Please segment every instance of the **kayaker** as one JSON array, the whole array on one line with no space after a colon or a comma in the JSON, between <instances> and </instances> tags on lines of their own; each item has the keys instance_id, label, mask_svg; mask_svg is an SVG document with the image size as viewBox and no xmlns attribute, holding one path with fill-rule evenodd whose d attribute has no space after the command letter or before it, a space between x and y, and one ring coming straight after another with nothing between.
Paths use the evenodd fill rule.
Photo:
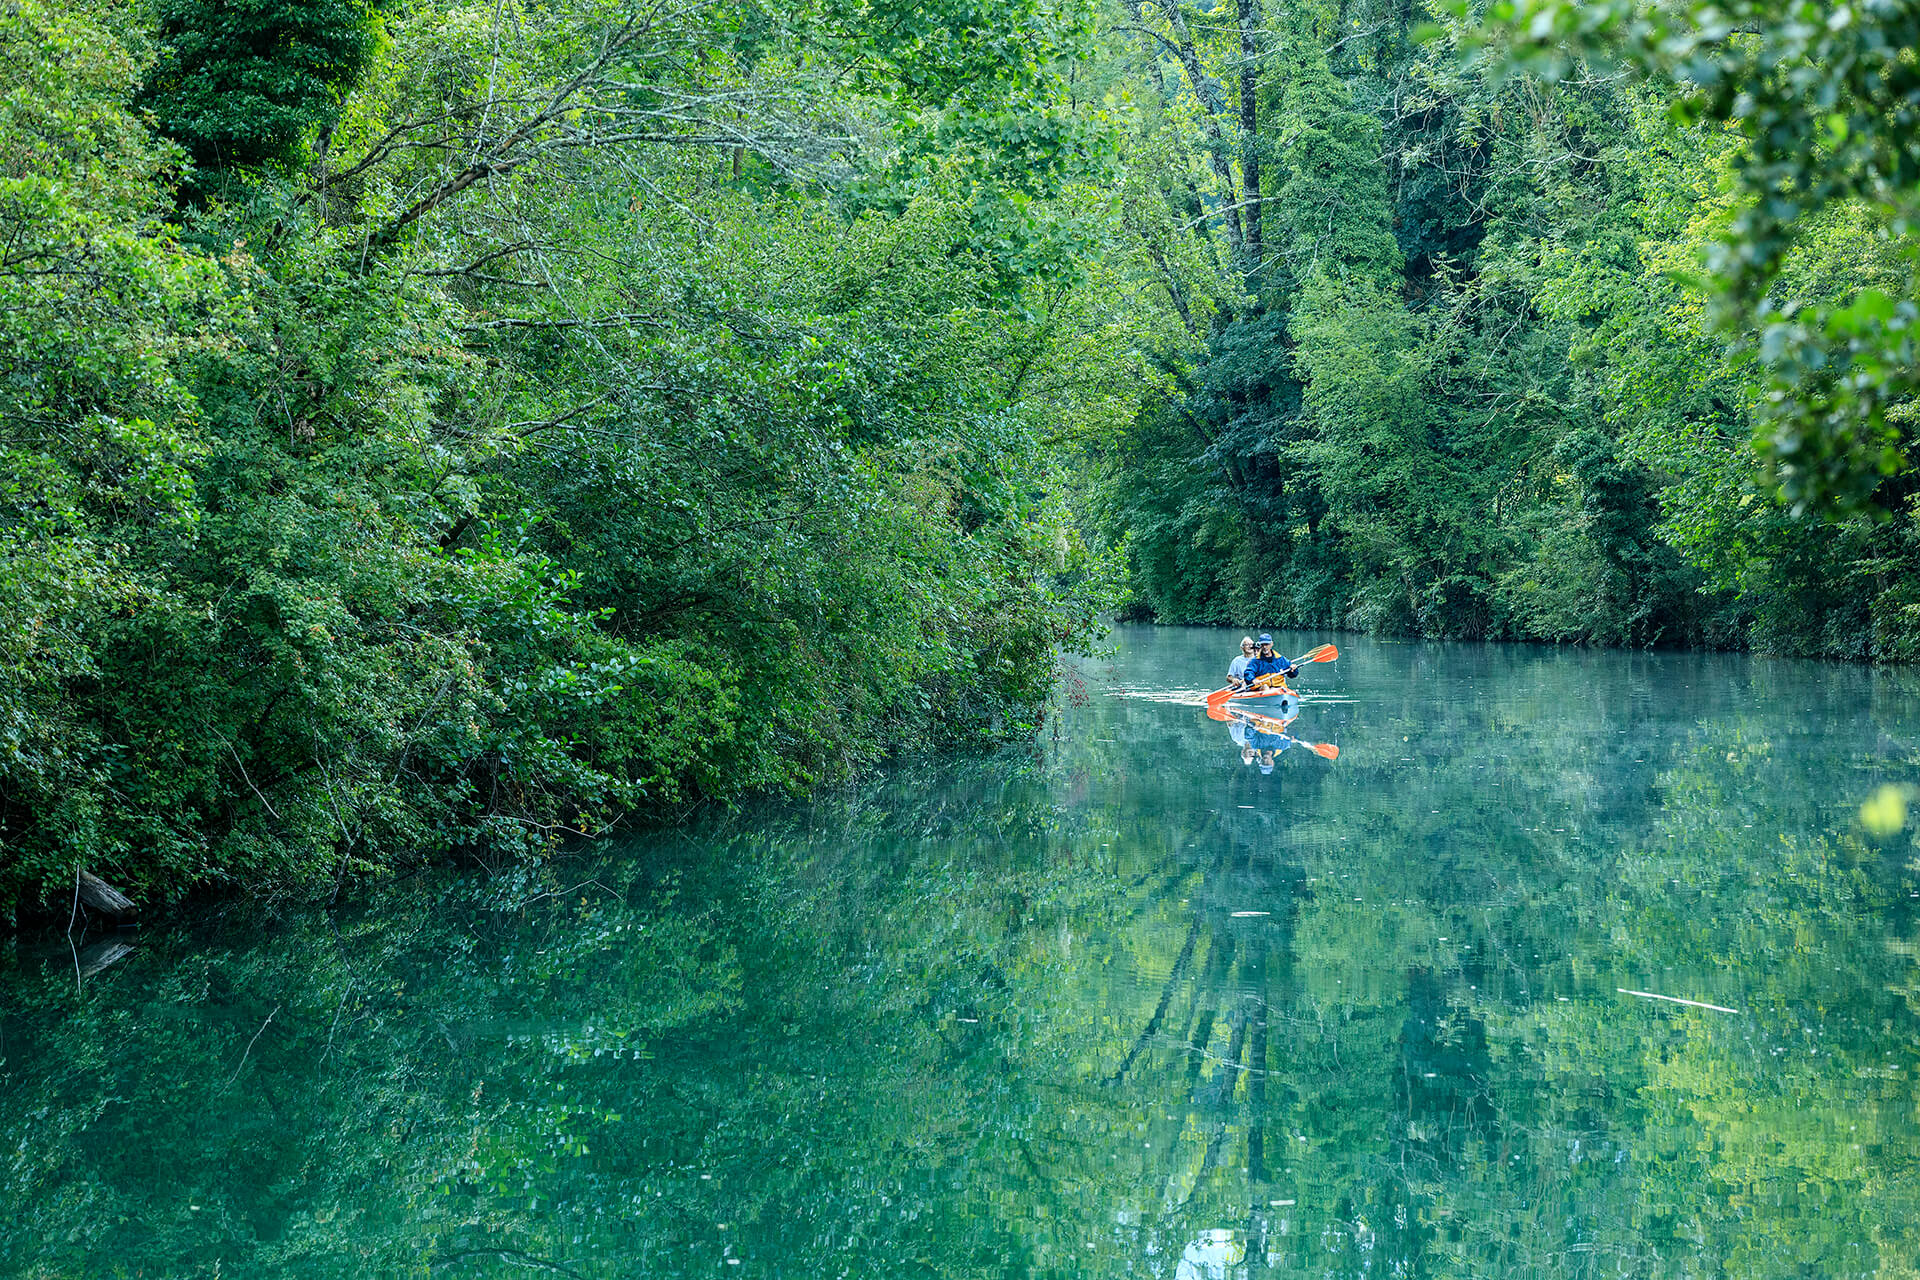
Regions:
<instances>
[{"instance_id":1,"label":"kayaker","mask_svg":"<svg viewBox=\"0 0 1920 1280\"><path fill-rule=\"evenodd\" d=\"M1261 677L1276 675L1290 679L1298 674L1298 666L1284 657L1275 654L1271 635L1263 633L1256 639L1257 652L1243 669L1243 678L1248 685L1256 684Z\"/></svg>"},{"instance_id":2,"label":"kayaker","mask_svg":"<svg viewBox=\"0 0 1920 1280\"><path fill-rule=\"evenodd\" d=\"M1240 646L1240 654L1230 662L1228 674L1229 688L1239 692L1248 686L1244 671L1255 655L1256 643L1251 636L1243 636Z\"/></svg>"}]
</instances>

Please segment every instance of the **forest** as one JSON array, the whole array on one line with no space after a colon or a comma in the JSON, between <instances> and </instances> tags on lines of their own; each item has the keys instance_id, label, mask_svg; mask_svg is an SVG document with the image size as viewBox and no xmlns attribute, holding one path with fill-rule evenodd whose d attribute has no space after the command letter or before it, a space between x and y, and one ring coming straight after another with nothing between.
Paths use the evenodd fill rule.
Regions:
<instances>
[{"instance_id":1,"label":"forest","mask_svg":"<svg viewBox=\"0 0 1920 1280\"><path fill-rule=\"evenodd\" d=\"M453 853L510 861L610 828L762 792L803 792L900 754L1029 734L1049 708L1058 654L1097 644L1102 617L1605 645L1716 647L1888 662L1920 655L1920 540L1912 469L1920 6L1447 0L802 0L251 0L20 0L0 5L0 914L67 904L88 868L144 901L237 888L323 900L382 872Z\"/></svg>"}]
</instances>

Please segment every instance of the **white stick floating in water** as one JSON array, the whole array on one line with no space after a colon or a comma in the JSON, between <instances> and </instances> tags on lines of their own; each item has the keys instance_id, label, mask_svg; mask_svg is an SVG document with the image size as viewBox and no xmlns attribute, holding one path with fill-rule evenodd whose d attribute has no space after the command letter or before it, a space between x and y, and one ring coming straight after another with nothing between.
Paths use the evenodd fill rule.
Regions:
<instances>
[{"instance_id":1,"label":"white stick floating in water","mask_svg":"<svg viewBox=\"0 0 1920 1280\"><path fill-rule=\"evenodd\" d=\"M1737 1015L1742 1011L1700 1001L1624 988L1616 988L1617 992L1655 1000L1670 1002L1682 1005Z\"/></svg>"}]
</instances>

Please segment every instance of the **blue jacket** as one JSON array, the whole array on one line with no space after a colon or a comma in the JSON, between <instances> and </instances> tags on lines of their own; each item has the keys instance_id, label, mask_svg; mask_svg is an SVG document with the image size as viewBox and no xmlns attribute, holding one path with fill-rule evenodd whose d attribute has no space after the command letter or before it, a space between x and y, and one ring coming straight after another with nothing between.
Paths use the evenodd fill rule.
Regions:
<instances>
[{"instance_id":1,"label":"blue jacket","mask_svg":"<svg viewBox=\"0 0 1920 1280\"><path fill-rule=\"evenodd\" d=\"M1244 672L1244 679L1250 683L1261 676L1276 673L1289 673L1295 671L1294 664L1284 657L1277 654L1272 658L1254 657L1248 664Z\"/></svg>"}]
</instances>

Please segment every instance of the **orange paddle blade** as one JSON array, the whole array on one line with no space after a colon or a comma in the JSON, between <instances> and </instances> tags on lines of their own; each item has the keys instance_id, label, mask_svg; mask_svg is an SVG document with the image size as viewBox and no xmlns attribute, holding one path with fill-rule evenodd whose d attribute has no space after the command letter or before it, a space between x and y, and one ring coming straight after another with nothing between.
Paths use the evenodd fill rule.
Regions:
<instances>
[{"instance_id":1,"label":"orange paddle blade","mask_svg":"<svg viewBox=\"0 0 1920 1280\"><path fill-rule=\"evenodd\" d=\"M1327 743L1306 743L1301 743L1316 754L1329 761L1336 760L1340 754L1339 749L1336 745Z\"/></svg>"},{"instance_id":2,"label":"orange paddle blade","mask_svg":"<svg viewBox=\"0 0 1920 1280\"><path fill-rule=\"evenodd\" d=\"M1331 643L1327 643L1314 648L1295 660L1296 665L1307 663L1329 662L1337 659L1339 655L1337 647Z\"/></svg>"}]
</instances>

